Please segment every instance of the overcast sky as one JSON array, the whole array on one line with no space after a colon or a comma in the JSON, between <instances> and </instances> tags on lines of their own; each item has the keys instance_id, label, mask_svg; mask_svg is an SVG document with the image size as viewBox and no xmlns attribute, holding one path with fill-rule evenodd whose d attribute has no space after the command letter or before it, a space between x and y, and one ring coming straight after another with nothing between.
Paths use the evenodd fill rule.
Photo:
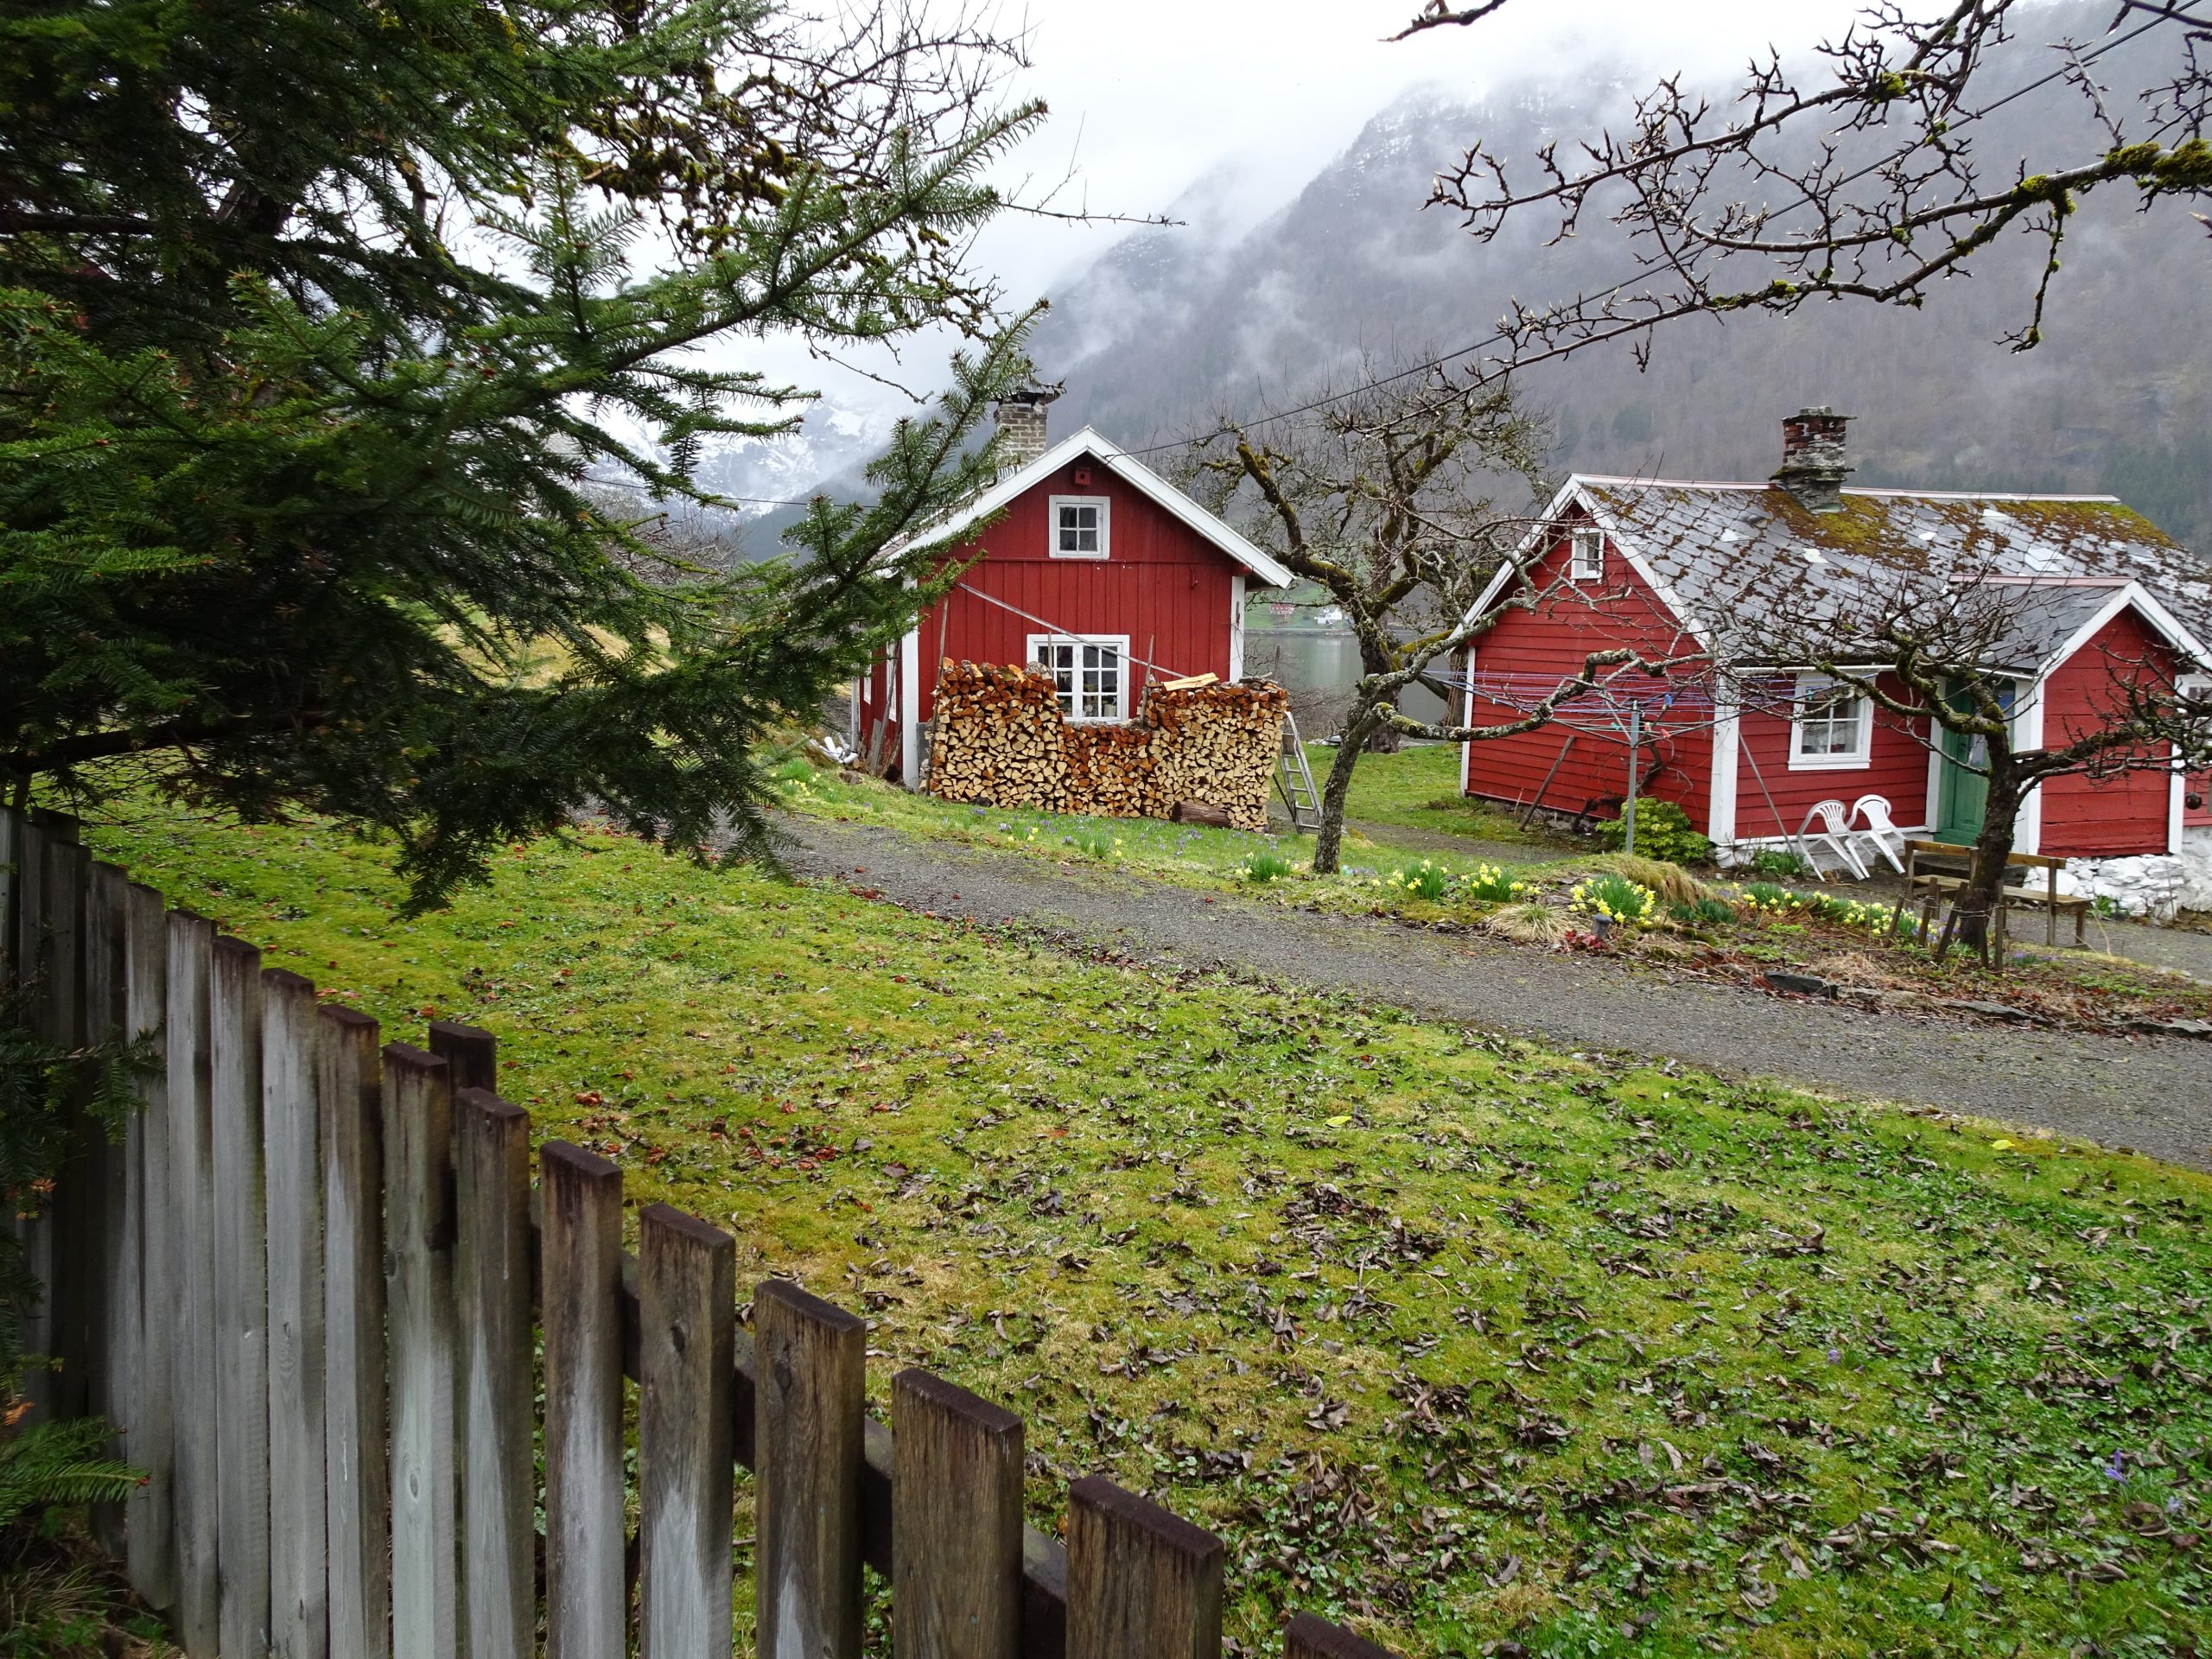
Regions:
<instances>
[{"instance_id":1,"label":"overcast sky","mask_svg":"<svg viewBox=\"0 0 2212 1659\"><path fill-rule=\"evenodd\" d=\"M1416 88L1471 100L1498 86L1556 72L1579 76L1595 60L1623 64L1638 86L1678 68L1702 77L1725 76L1768 43L1800 50L1858 13L1865 0L1512 0L1502 12L1473 27L1436 29L1395 44L1385 39L1419 9L1414 0L1005 0L1001 32L1027 31L1032 67L1010 82L1007 95L1046 99L1051 117L1001 171L1002 181L1025 198L1052 194L1052 207L1136 215L1166 213L1194 183L1228 172L1237 181L1232 197L1248 224L1285 203L1385 106ZM977 262L1002 278L1011 305L1046 296L1130 231L1112 224L1077 226L1009 213L984 232ZM867 377L809 356L790 341L753 341L742 349L747 362L823 391L829 406L883 418L909 404ZM911 342L900 367L872 353L853 360L921 388L941 383L944 341ZM1179 234L1220 234L1220 226L1192 224Z\"/></svg>"},{"instance_id":2,"label":"overcast sky","mask_svg":"<svg viewBox=\"0 0 2212 1659\"><path fill-rule=\"evenodd\" d=\"M1113 212L1164 212L1193 182L1227 162L1249 168L1263 210L1278 206L1349 143L1370 118L1402 94L1424 86L1471 99L1503 83L1610 58L1636 67L1640 81L1679 68L1706 75L1734 68L1769 41L1786 50L1805 47L1860 9L1854 0L1512 0L1503 11L1471 27L1434 29L1395 44L1386 41L1418 8L1417 0L1030 0L1025 10L1014 0L1003 15L1011 25L1027 16L1033 68L1020 85L1051 105L1051 120L1021 153L1016 172L1039 188L1077 170L1062 203ZM1006 220L986 240L985 255L1021 299L1046 290L1052 279L1092 258L1121 232Z\"/></svg>"}]
</instances>

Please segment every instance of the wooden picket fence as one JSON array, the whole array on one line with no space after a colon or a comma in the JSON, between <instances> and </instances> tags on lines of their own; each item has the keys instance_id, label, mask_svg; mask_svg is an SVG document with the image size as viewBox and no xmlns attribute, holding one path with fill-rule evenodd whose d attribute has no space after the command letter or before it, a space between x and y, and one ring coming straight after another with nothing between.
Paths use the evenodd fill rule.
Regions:
<instances>
[{"instance_id":1,"label":"wooden picket fence","mask_svg":"<svg viewBox=\"0 0 2212 1659\"><path fill-rule=\"evenodd\" d=\"M50 1294L31 1317L30 1344L60 1361L28 1385L38 1412L105 1414L147 1480L125 1506L95 1517L104 1540L193 1659L718 1659L731 1653L734 1471L753 1474L757 1652L774 1659L854 1659L862 1647L864 1562L889 1577L897 1659L1213 1659L1221 1650L1224 1548L1217 1537L1097 1476L1072 1484L1063 1543L1024 1522L1021 1419L923 1370L893 1378L893 1431L864 1412L865 1321L783 1281L757 1287L749 1332L738 1325L733 1239L699 1218L655 1204L639 1216L637 1255L625 1255L621 1170L573 1144L531 1145L529 1116L497 1096L493 1037L458 1023L431 1024L425 1046L383 1043L375 1020L319 999L312 984L86 853L67 819L0 812L7 947L31 993L32 1028L65 1044L151 1033L165 1063L118 1144L85 1128L26 1249ZM1292 1658L1389 1659L1365 1640L1301 1613L1285 1633ZM636 1382L636 1535L626 1530L626 1379ZM543 1422L538 1421L534 1344L542 1344Z\"/></svg>"}]
</instances>

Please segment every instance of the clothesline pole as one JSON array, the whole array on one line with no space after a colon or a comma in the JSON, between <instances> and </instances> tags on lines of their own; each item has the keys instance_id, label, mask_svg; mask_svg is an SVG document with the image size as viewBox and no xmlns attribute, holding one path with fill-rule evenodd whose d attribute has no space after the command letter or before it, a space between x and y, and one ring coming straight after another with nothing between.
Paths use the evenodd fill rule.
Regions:
<instances>
[{"instance_id":1,"label":"clothesline pole","mask_svg":"<svg viewBox=\"0 0 2212 1659\"><path fill-rule=\"evenodd\" d=\"M1629 721L1629 766L1624 808L1624 851L1631 855L1636 850L1636 819L1642 723L1641 704L1630 703Z\"/></svg>"}]
</instances>

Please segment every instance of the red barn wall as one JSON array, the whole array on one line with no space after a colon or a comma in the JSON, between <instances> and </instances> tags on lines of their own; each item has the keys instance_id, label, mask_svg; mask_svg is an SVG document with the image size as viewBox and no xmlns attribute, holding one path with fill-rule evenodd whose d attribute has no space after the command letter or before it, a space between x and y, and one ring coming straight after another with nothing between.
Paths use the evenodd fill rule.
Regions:
<instances>
[{"instance_id":1,"label":"red barn wall","mask_svg":"<svg viewBox=\"0 0 2212 1659\"><path fill-rule=\"evenodd\" d=\"M1794 696L1796 676L1790 673L1745 689L1745 706L1740 716L1736 836L1747 841L1796 835L1811 806L1826 798L1840 799L1847 813L1859 798L1873 793L1889 800L1893 819L1902 829L1924 825L1929 817L1929 753L1915 733L1925 730L1925 721L1907 722L1878 707L1874 711L1868 764L1859 768L1790 769L1791 723L1786 707ZM1885 678L1881 689L1902 701L1909 695L1901 682Z\"/></svg>"},{"instance_id":2,"label":"red barn wall","mask_svg":"<svg viewBox=\"0 0 2212 1659\"><path fill-rule=\"evenodd\" d=\"M1000 664L1027 662L1029 634L1128 635L1131 654L1158 664L1156 680L1209 672L1229 677L1234 581L1242 568L1192 529L1095 461L1077 461L1026 492L958 557L971 560L955 590L923 616L918 625L919 718L932 719L938 664L944 658ZM1103 560L1052 556L1050 499L1055 495L1103 496L1109 500L1109 556ZM859 741L864 747L879 712L887 719L885 753L896 756L898 707L890 696L888 670L880 664L863 683ZM1133 662L1126 707L1134 715L1147 671ZM1089 470L1090 484L1075 482L1077 470Z\"/></svg>"},{"instance_id":3,"label":"red barn wall","mask_svg":"<svg viewBox=\"0 0 2212 1659\"><path fill-rule=\"evenodd\" d=\"M1481 687L1513 676L1516 692L1539 695L1579 671L1591 652L1626 645L1655 659L1675 657L1696 648L1649 586L1609 543L1603 581L1587 591L1567 590L1535 611L1511 613L1476 644L1472 725L1504 724L1523 716L1522 709L1484 697ZM1516 735L1472 741L1466 746L1466 791L1472 796L1577 813L1599 798L1620 797L1625 790L1629 752L1624 734L1592 728L1599 722L1576 715L1574 726L1551 724ZM1710 709L1698 706L1648 718L1643 769L1648 774L1655 754L1668 764L1649 786L1650 795L1677 803L1701 830L1708 819L1711 776ZM1540 588L1561 579L1567 551L1564 535L1534 569ZM1559 760L1571 734L1573 746Z\"/></svg>"},{"instance_id":4,"label":"red barn wall","mask_svg":"<svg viewBox=\"0 0 2212 1659\"><path fill-rule=\"evenodd\" d=\"M2102 857L2168 851L2171 774L2164 769L2145 769L2096 780L2076 774L2053 779L2042 785L2041 852L2053 856ZM2139 675L2149 664L2162 677L2174 671L2171 650L2132 611L2124 611L2051 673L2044 685L2044 738L2046 747L2059 747L2093 734L2106 724L2117 698L2116 680Z\"/></svg>"}]
</instances>

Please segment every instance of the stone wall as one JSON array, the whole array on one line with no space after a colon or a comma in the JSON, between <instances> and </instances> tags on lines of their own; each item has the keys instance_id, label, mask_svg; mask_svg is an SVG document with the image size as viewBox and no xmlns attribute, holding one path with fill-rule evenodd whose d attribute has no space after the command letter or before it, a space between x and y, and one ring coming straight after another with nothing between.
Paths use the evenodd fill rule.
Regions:
<instances>
[{"instance_id":1,"label":"stone wall","mask_svg":"<svg viewBox=\"0 0 2212 1659\"><path fill-rule=\"evenodd\" d=\"M2186 859L2168 855L2142 855L2104 859L2071 858L2058 877L2060 892L2109 900L2112 909L2122 915L2142 917L2161 923L2171 920L2177 910L2190 902L2185 895L2189 886ZM2200 882L2212 877L2212 846L2200 846L2200 855L2209 861L2200 866Z\"/></svg>"},{"instance_id":2,"label":"stone wall","mask_svg":"<svg viewBox=\"0 0 2212 1659\"><path fill-rule=\"evenodd\" d=\"M2187 910L2212 912L2212 824L2185 827L2181 858L2183 868L2180 907Z\"/></svg>"}]
</instances>

